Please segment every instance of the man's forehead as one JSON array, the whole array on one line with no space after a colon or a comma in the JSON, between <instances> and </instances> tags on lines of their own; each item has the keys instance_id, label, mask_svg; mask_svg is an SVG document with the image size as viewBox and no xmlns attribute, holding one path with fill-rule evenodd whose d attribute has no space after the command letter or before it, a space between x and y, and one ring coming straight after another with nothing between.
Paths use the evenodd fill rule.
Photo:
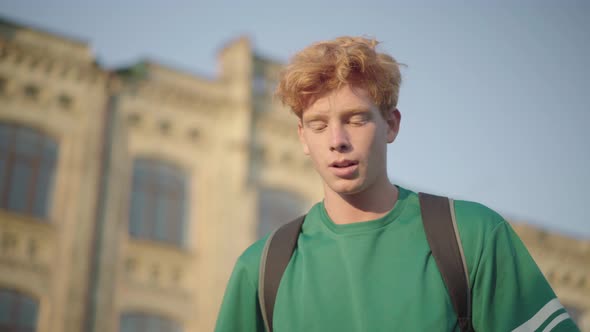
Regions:
<instances>
[{"instance_id":1,"label":"man's forehead","mask_svg":"<svg viewBox=\"0 0 590 332\"><path fill-rule=\"evenodd\" d=\"M348 105L342 108L331 107L323 108L311 108L304 110L303 115L304 117L318 114L319 115L326 115L332 113L349 113L364 112L371 111L377 108L373 105L360 104L358 105Z\"/></svg>"},{"instance_id":2,"label":"man's forehead","mask_svg":"<svg viewBox=\"0 0 590 332\"><path fill-rule=\"evenodd\" d=\"M365 89L352 87L345 85L339 89L333 90L314 99L304 111L320 112L329 112L334 110L345 109L371 108L374 104L368 93Z\"/></svg>"}]
</instances>

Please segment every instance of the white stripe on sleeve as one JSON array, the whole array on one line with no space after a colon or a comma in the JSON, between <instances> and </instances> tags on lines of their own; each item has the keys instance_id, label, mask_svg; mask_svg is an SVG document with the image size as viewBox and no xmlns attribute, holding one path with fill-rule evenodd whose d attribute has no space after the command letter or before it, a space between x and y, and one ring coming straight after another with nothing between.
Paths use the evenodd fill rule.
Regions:
<instances>
[{"instance_id":1,"label":"white stripe on sleeve","mask_svg":"<svg viewBox=\"0 0 590 332\"><path fill-rule=\"evenodd\" d=\"M546 304L531 318L526 322L512 331L513 332L530 332L534 331L540 327L552 314L559 310L564 308L556 297Z\"/></svg>"},{"instance_id":2,"label":"white stripe on sleeve","mask_svg":"<svg viewBox=\"0 0 590 332\"><path fill-rule=\"evenodd\" d=\"M571 317L569 315L568 313L562 313L553 319L550 324L547 325L543 331L544 332L549 332L556 326L563 321Z\"/></svg>"}]
</instances>

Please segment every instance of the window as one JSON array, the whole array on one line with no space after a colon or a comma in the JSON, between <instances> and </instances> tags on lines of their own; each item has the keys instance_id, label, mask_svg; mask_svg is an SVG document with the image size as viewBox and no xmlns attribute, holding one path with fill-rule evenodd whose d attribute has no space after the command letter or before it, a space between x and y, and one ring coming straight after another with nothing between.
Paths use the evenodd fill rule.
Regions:
<instances>
[{"instance_id":1,"label":"window","mask_svg":"<svg viewBox=\"0 0 590 332\"><path fill-rule=\"evenodd\" d=\"M282 225L305 213L307 207L305 201L297 195L286 191L264 188L260 192L258 207L259 215L259 219L258 236L261 237Z\"/></svg>"},{"instance_id":2,"label":"window","mask_svg":"<svg viewBox=\"0 0 590 332\"><path fill-rule=\"evenodd\" d=\"M55 166L58 150L57 144L53 140L37 131L29 128L14 125L0 124L0 207L41 218L46 218L48 214L48 206L53 186Z\"/></svg>"},{"instance_id":3,"label":"window","mask_svg":"<svg viewBox=\"0 0 590 332\"><path fill-rule=\"evenodd\" d=\"M121 318L119 332L181 332L182 330L181 326L176 322L167 318L160 316L142 313L126 313Z\"/></svg>"},{"instance_id":4,"label":"window","mask_svg":"<svg viewBox=\"0 0 590 332\"><path fill-rule=\"evenodd\" d=\"M134 161L133 172L133 178L130 208L129 234L133 237L166 242L182 246L185 227L186 201L186 178L182 171L173 165L160 161L148 159L138 159Z\"/></svg>"},{"instance_id":5,"label":"window","mask_svg":"<svg viewBox=\"0 0 590 332\"><path fill-rule=\"evenodd\" d=\"M36 330L38 311L38 305L37 301L14 290L0 289L0 331L11 332L33 332Z\"/></svg>"}]
</instances>

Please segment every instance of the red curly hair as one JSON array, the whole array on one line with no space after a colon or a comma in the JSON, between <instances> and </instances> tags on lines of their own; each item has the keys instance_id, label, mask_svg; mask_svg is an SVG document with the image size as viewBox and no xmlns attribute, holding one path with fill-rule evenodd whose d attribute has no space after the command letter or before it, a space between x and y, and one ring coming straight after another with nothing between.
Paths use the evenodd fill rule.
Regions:
<instances>
[{"instance_id":1,"label":"red curly hair","mask_svg":"<svg viewBox=\"0 0 590 332\"><path fill-rule=\"evenodd\" d=\"M401 81L400 65L392 56L375 51L378 41L360 37L353 37L345 36L329 41L324 41L313 44L296 54L291 61L281 73L280 80L275 95L301 119L304 110L313 104L318 98L347 84L359 88L366 89L373 101L379 108L383 115L397 106L399 92Z\"/></svg>"}]
</instances>

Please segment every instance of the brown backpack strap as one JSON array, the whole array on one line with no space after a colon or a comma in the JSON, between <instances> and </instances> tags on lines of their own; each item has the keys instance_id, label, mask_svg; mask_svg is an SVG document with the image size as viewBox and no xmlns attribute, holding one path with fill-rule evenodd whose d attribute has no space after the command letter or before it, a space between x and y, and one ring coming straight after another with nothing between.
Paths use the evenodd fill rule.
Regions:
<instances>
[{"instance_id":1,"label":"brown backpack strap","mask_svg":"<svg viewBox=\"0 0 590 332\"><path fill-rule=\"evenodd\" d=\"M261 258L259 276L259 286L258 293L260 308L265 326L267 332L273 332L273 314L276 297L281 279L285 271L297 244L297 240L304 222L305 214L282 226L273 232L268 238L262 253Z\"/></svg>"},{"instance_id":2,"label":"brown backpack strap","mask_svg":"<svg viewBox=\"0 0 590 332\"><path fill-rule=\"evenodd\" d=\"M468 277L468 273L458 230L456 224L453 201L447 198L423 193L419 193L422 218L426 236L434 258L438 268L446 285L450 298L458 318L458 322L462 332L473 331L471 316L471 297Z\"/></svg>"}]
</instances>

